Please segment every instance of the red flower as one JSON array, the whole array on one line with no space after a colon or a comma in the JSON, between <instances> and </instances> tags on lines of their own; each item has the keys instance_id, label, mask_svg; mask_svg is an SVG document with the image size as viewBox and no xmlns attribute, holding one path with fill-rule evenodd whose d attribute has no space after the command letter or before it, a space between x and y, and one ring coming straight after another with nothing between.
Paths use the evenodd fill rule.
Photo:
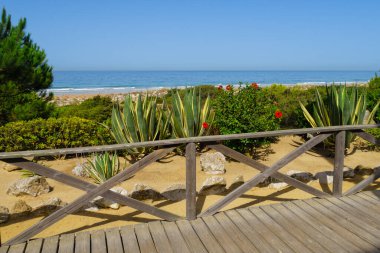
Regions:
<instances>
[{"instance_id":1,"label":"red flower","mask_svg":"<svg viewBox=\"0 0 380 253\"><path fill-rule=\"evenodd\" d=\"M229 91L233 88L232 87L231 85L227 85L226 88L227 91Z\"/></svg>"},{"instance_id":2,"label":"red flower","mask_svg":"<svg viewBox=\"0 0 380 253\"><path fill-rule=\"evenodd\" d=\"M218 87L218 90L222 90L223 88L222 84L221 86L220 84Z\"/></svg>"},{"instance_id":3,"label":"red flower","mask_svg":"<svg viewBox=\"0 0 380 253\"><path fill-rule=\"evenodd\" d=\"M208 129L209 128L209 124L207 122L203 122L202 125L202 126L204 129Z\"/></svg>"},{"instance_id":4,"label":"red flower","mask_svg":"<svg viewBox=\"0 0 380 253\"><path fill-rule=\"evenodd\" d=\"M283 116L282 112L280 110L276 110L275 115L274 113L275 118L279 119L280 118Z\"/></svg>"},{"instance_id":5,"label":"red flower","mask_svg":"<svg viewBox=\"0 0 380 253\"><path fill-rule=\"evenodd\" d=\"M251 87L255 88L253 89L258 89L259 87L257 83L256 82L252 82L254 83L251 83Z\"/></svg>"}]
</instances>

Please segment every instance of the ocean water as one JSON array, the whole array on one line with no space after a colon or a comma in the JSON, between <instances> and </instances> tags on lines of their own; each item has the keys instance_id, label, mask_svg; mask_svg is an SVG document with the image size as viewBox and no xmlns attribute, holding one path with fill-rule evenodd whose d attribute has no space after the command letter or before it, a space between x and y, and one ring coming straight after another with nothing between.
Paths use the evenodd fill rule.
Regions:
<instances>
[{"instance_id":1,"label":"ocean water","mask_svg":"<svg viewBox=\"0 0 380 253\"><path fill-rule=\"evenodd\" d=\"M58 95L63 94L123 93L133 91L138 91L150 89L179 87L194 86L205 84L217 85L236 84L240 82L255 82L262 86L278 83L286 85L303 84L323 84L335 82L336 83L361 83L366 82L375 75L375 71L54 71L54 81L50 91Z\"/></svg>"}]
</instances>

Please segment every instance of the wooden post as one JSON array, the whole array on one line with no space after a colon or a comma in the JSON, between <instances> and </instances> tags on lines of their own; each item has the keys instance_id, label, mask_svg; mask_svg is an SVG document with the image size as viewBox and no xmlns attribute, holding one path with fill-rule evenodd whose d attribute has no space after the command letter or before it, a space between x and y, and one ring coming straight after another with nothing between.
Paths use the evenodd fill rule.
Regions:
<instances>
[{"instance_id":1,"label":"wooden post","mask_svg":"<svg viewBox=\"0 0 380 253\"><path fill-rule=\"evenodd\" d=\"M335 143L335 157L334 161L333 182L333 196L337 197L341 197L342 195L343 173L344 162L345 148L345 137L346 133L345 131L341 131L336 134Z\"/></svg>"},{"instance_id":2,"label":"wooden post","mask_svg":"<svg viewBox=\"0 0 380 253\"><path fill-rule=\"evenodd\" d=\"M186 147L186 217L188 220L192 220L196 219L197 214L196 213L196 148L195 143L189 143Z\"/></svg>"}]
</instances>

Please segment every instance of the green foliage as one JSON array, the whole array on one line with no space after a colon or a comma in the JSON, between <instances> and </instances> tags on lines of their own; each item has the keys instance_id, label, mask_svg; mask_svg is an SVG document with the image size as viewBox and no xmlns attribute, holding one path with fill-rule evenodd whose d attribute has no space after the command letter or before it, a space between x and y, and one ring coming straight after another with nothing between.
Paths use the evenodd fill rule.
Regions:
<instances>
[{"instance_id":1,"label":"green foliage","mask_svg":"<svg viewBox=\"0 0 380 253\"><path fill-rule=\"evenodd\" d=\"M376 73L374 77L369 81L368 86L367 93L368 105L368 109L373 110L378 102L380 101L380 78ZM380 123L380 110L378 110L375 117L374 118L376 122Z\"/></svg>"},{"instance_id":2,"label":"green foliage","mask_svg":"<svg viewBox=\"0 0 380 253\"><path fill-rule=\"evenodd\" d=\"M51 115L55 108L54 104L50 103L45 99L43 99L33 92L29 93L26 93L19 96L21 103L15 106L12 111L11 117L12 121L26 120L30 120L38 118L42 118L46 119ZM47 99L50 100L50 98Z\"/></svg>"},{"instance_id":3,"label":"green foliage","mask_svg":"<svg viewBox=\"0 0 380 253\"><path fill-rule=\"evenodd\" d=\"M312 127L322 127L342 125L353 125L366 124L372 121L374 114L379 106L379 102L370 114L366 122L364 122L364 118L367 106L365 93L359 94L359 90L356 86L350 89L348 93L346 86L340 85L338 86L332 85L330 86L326 86L327 99L324 101L318 90L316 90L316 103L313 104L313 114L312 116L300 101L300 105L304 113L305 117ZM348 147L355 137L352 133L348 132L346 134L346 147ZM329 145L334 143L330 137L325 143Z\"/></svg>"},{"instance_id":4,"label":"green foliage","mask_svg":"<svg viewBox=\"0 0 380 253\"><path fill-rule=\"evenodd\" d=\"M24 104L30 101L25 98L25 94L29 99L34 96L41 90L49 88L53 80L52 67L48 65L45 52L41 49L31 39L30 34L25 33L26 22L25 18L19 20L18 25L13 25L11 21L11 16L6 13L5 9L3 9L0 24L0 125L10 121L12 116L17 119L17 116L24 118L27 111L40 110L46 107L48 98L44 92L38 94L38 99L34 98L32 105L25 106L29 108L22 108ZM40 117L46 112L34 113ZM15 108L18 104L17 112L11 113Z\"/></svg>"},{"instance_id":5,"label":"green foliage","mask_svg":"<svg viewBox=\"0 0 380 253\"><path fill-rule=\"evenodd\" d=\"M57 107L54 113L54 117L78 117L91 120L98 122L104 122L111 117L112 111L114 104L110 97L103 97L98 95L92 98L88 99L77 105L69 105L65 106Z\"/></svg>"},{"instance_id":6,"label":"green foliage","mask_svg":"<svg viewBox=\"0 0 380 253\"><path fill-rule=\"evenodd\" d=\"M211 109L210 102L211 104L210 97L207 97L202 107L200 89L192 88L194 89L186 90L183 98L181 98L179 92L175 92L172 97L171 114L171 125L173 133L173 137L180 138L193 137L195 136L208 135L212 126L214 118L214 113Z\"/></svg>"},{"instance_id":7,"label":"green foliage","mask_svg":"<svg viewBox=\"0 0 380 253\"><path fill-rule=\"evenodd\" d=\"M142 95L139 95L136 102L134 103L131 96L126 96L125 99L123 109L116 107L112 110L111 127L111 133L117 143L131 143L158 140L168 138L168 133L169 117L162 108L159 108L156 101L157 97L150 97L146 95L142 100ZM154 147L142 147L140 148L127 149L128 153L135 159L150 152Z\"/></svg>"},{"instance_id":8,"label":"green foliage","mask_svg":"<svg viewBox=\"0 0 380 253\"><path fill-rule=\"evenodd\" d=\"M279 129L280 119L276 118L275 114L278 109L267 90L246 85L247 86L236 89L228 85L228 90L220 90L214 102L215 114L215 125L223 135L229 134L248 133L266 131L270 131ZM273 139L243 139L239 140L227 141L226 144L232 148L240 152L253 154L254 150L264 144L269 143Z\"/></svg>"},{"instance_id":9,"label":"green foliage","mask_svg":"<svg viewBox=\"0 0 380 253\"><path fill-rule=\"evenodd\" d=\"M121 171L119 160L117 154L111 155L109 155L106 151L106 153L99 155L96 154L92 159L88 159L87 163L84 164L83 167L88 173L89 177L93 179L96 184L101 184L116 175Z\"/></svg>"},{"instance_id":10,"label":"green foliage","mask_svg":"<svg viewBox=\"0 0 380 253\"><path fill-rule=\"evenodd\" d=\"M5 152L28 150L51 149L76 147L109 144L113 143L112 138L107 129L106 129L101 125L92 121L74 117L72 118L50 118L46 120L42 119L37 119L29 121L22 121L12 122L0 127L0 152Z\"/></svg>"}]
</instances>

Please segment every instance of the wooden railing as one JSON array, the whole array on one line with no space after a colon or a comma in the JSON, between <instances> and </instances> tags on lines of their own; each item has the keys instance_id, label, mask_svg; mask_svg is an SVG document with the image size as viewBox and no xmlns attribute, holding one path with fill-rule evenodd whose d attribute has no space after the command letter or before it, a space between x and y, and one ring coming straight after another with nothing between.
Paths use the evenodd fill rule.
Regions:
<instances>
[{"instance_id":1,"label":"wooden railing","mask_svg":"<svg viewBox=\"0 0 380 253\"><path fill-rule=\"evenodd\" d=\"M46 228L79 209L97 196L102 196L116 202L150 214L163 219L172 221L183 218L174 214L112 191L110 189L130 177L150 164L164 157L176 147L182 145L186 145L186 219L190 220L200 217L213 214L219 211L228 204L270 176L308 193L320 198L331 197L328 193L319 190L278 171L283 167L330 136L335 134L335 148L333 192L333 196L351 195L363 189L377 179L380 175L380 171L376 170L373 174L344 193L342 191L345 144L345 132L350 131L373 144L380 145L380 140L363 131L363 129L378 128L380 124L375 125L339 126L317 128L310 128L239 134L206 136L135 143L48 150L9 152L0 153L0 160L19 167L50 178L70 186L86 191L84 195L53 213L5 243L5 246L26 241ZM201 213L197 215L196 206L196 143L204 143L210 148L220 152L227 156L247 165L261 172L231 192ZM121 150L139 147L153 147L159 148L120 173L98 186L28 160L26 157L35 157L90 153ZM269 167L254 160L221 144L222 141L240 139L272 137L288 135L299 135L301 134L314 134L312 138L279 160Z\"/></svg>"}]
</instances>

